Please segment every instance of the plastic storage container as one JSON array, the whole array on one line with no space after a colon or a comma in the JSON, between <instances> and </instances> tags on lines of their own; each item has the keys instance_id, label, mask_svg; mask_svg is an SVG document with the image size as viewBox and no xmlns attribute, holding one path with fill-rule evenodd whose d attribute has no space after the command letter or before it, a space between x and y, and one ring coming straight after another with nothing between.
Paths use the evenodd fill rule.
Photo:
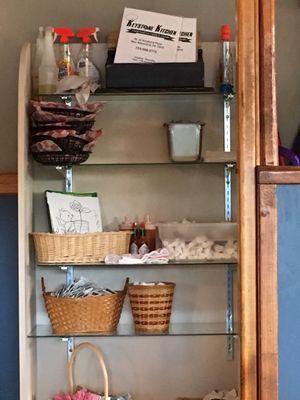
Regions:
<instances>
[{"instance_id":1,"label":"plastic storage container","mask_svg":"<svg viewBox=\"0 0 300 400\"><path fill-rule=\"evenodd\" d=\"M181 239L187 242L194 240L198 236L202 236L214 241L218 241L237 240L237 223L228 222L214 223L174 222L168 222L164 223L157 223L159 233L159 237L161 241L170 240Z\"/></svg>"},{"instance_id":2,"label":"plastic storage container","mask_svg":"<svg viewBox=\"0 0 300 400\"><path fill-rule=\"evenodd\" d=\"M202 134L202 130L204 125L198 122L187 122L180 121L167 124L168 128L168 136L170 156L171 160L175 162L194 162L200 159L201 155Z\"/></svg>"},{"instance_id":3,"label":"plastic storage container","mask_svg":"<svg viewBox=\"0 0 300 400\"><path fill-rule=\"evenodd\" d=\"M164 248L168 250L170 259L177 261L199 261L203 262L207 261L218 262L236 262L238 258L237 227L237 223L196 223L186 222L182 223L175 222L171 223L166 223L158 224L159 234L161 240Z\"/></svg>"}]
</instances>

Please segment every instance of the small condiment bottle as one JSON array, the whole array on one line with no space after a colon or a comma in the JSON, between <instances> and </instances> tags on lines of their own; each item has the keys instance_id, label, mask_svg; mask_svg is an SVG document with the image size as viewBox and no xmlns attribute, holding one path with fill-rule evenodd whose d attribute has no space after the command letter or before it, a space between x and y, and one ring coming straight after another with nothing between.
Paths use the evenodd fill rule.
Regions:
<instances>
[{"instance_id":1,"label":"small condiment bottle","mask_svg":"<svg viewBox=\"0 0 300 400\"><path fill-rule=\"evenodd\" d=\"M123 221L119 226L119 230L122 231L131 231L133 234L133 224L129 217L127 216L126 215ZM130 247L133 241L133 235L132 233L130 240L130 242L129 247Z\"/></svg>"},{"instance_id":2,"label":"small condiment bottle","mask_svg":"<svg viewBox=\"0 0 300 400\"><path fill-rule=\"evenodd\" d=\"M139 254L139 240L138 229L138 225L135 221L132 225L132 234L130 248L130 253L134 255Z\"/></svg>"},{"instance_id":3,"label":"small condiment bottle","mask_svg":"<svg viewBox=\"0 0 300 400\"><path fill-rule=\"evenodd\" d=\"M139 248L138 253L143 256L144 255L148 253L149 253L149 248L146 241L145 230L145 225L146 224L142 223L140 225L140 235Z\"/></svg>"},{"instance_id":4,"label":"small condiment bottle","mask_svg":"<svg viewBox=\"0 0 300 400\"><path fill-rule=\"evenodd\" d=\"M119 230L122 231L131 231L133 227L133 223L132 222L128 216L125 216L124 220L123 221L119 226Z\"/></svg>"},{"instance_id":5,"label":"small condiment bottle","mask_svg":"<svg viewBox=\"0 0 300 400\"><path fill-rule=\"evenodd\" d=\"M146 215L145 220L145 232L146 242L149 248L149 251L154 251L156 248L157 228L153 223L151 220L149 215Z\"/></svg>"}]
</instances>

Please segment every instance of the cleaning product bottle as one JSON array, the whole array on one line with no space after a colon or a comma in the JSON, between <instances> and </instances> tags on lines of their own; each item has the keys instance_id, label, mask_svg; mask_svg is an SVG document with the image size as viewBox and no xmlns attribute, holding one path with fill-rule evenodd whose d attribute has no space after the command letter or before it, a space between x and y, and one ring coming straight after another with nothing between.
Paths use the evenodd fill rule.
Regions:
<instances>
[{"instance_id":1,"label":"cleaning product bottle","mask_svg":"<svg viewBox=\"0 0 300 400\"><path fill-rule=\"evenodd\" d=\"M145 225L146 224L142 223L140 225L140 237L139 248L138 253L143 256L144 255L148 253L149 253L149 248L146 241L145 230Z\"/></svg>"},{"instance_id":2,"label":"cleaning product bottle","mask_svg":"<svg viewBox=\"0 0 300 400\"><path fill-rule=\"evenodd\" d=\"M230 38L231 34L229 25L223 25L221 28L221 40L222 44L221 63L221 92L225 95L229 95L233 94L233 59L230 48Z\"/></svg>"},{"instance_id":3,"label":"cleaning product bottle","mask_svg":"<svg viewBox=\"0 0 300 400\"><path fill-rule=\"evenodd\" d=\"M99 83L100 79L100 72L93 61L92 46L91 47L92 36L96 42L98 41L97 36L97 32L99 32L99 28L95 27L88 27L84 28L81 28L76 36L81 39L83 44L78 57L77 67L77 71L78 75L87 78L89 78L91 82Z\"/></svg>"},{"instance_id":4,"label":"cleaning product bottle","mask_svg":"<svg viewBox=\"0 0 300 400\"><path fill-rule=\"evenodd\" d=\"M38 35L36 41L36 48L34 61L33 66L33 91L34 93L38 93L39 79L39 69L41 62L43 52L44 44L44 27L40 26L38 29Z\"/></svg>"},{"instance_id":5,"label":"cleaning product bottle","mask_svg":"<svg viewBox=\"0 0 300 400\"><path fill-rule=\"evenodd\" d=\"M73 60L72 60L69 42L70 38L75 37L74 33L71 28L67 27L55 27L54 29L55 37L55 41L59 36L59 42L61 46L58 62L58 66L59 70L58 75L58 79L61 80L64 76L76 75L76 72Z\"/></svg>"},{"instance_id":6,"label":"cleaning product bottle","mask_svg":"<svg viewBox=\"0 0 300 400\"><path fill-rule=\"evenodd\" d=\"M156 245L157 229L156 227L151 220L149 215L146 215L145 220L145 232L146 242L149 248L149 251L153 251L156 249Z\"/></svg>"},{"instance_id":7,"label":"cleaning product bottle","mask_svg":"<svg viewBox=\"0 0 300 400\"><path fill-rule=\"evenodd\" d=\"M51 94L55 93L57 85L58 77L58 69L55 56L53 44L53 36L51 27L47 27L45 31L45 35L42 55L41 62L39 69L39 94Z\"/></svg>"}]
</instances>

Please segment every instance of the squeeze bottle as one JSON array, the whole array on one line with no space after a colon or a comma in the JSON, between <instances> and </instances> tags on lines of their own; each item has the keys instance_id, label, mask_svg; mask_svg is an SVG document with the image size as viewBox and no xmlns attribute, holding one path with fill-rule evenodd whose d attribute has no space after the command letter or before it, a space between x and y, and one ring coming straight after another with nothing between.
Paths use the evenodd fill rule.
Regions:
<instances>
[{"instance_id":1,"label":"squeeze bottle","mask_svg":"<svg viewBox=\"0 0 300 400\"><path fill-rule=\"evenodd\" d=\"M145 235L147 244L149 248L149 251L153 251L156 249L156 245L157 229L155 225L151 220L149 215L146 215L145 222Z\"/></svg>"},{"instance_id":2,"label":"squeeze bottle","mask_svg":"<svg viewBox=\"0 0 300 400\"><path fill-rule=\"evenodd\" d=\"M139 248L139 242L138 231L138 227L137 223L133 223L132 226L132 235L133 237L131 241L130 249L130 253L135 255L138 254Z\"/></svg>"},{"instance_id":3,"label":"squeeze bottle","mask_svg":"<svg viewBox=\"0 0 300 400\"><path fill-rule=\"evenodd\" d=\"M93 36L95 42L99 41L97 40L97 32L99 32L99 28L95 27L87 27L85 28L81 28L76 36L81 39L83 44L78 57L77 68L77 72L79 76L87 78L92 82L99 83L100 77L100 72L96 66L93 60L92 49L91 45Z\"/></svg>"},{"instance_id":4,"label":"squeeze bottle","mask_svg":"<svg viewBox=\"0 0 300 400\"><path fill-rule=\"evenodd\" d=\"M41 62L43 52L44 44L44 27L40 26L38 29L38 35L36 41L36 48L34 61L33 68L33 89L34 93L38 93L39 79L39 69Z\"/></svg>"},{"instance_id":5,"label":"squeeze bottle","mask_svg":"<svg viewBox=\"0 0 300 400\"><path fill-rule=\"evenodd\" d=\"M39 68L39 94L51 94L55 93L57 85L58 72L58 68L56 62L53 44L53 40L52 29L51 27L47 27L45 33L44 43L43 50L40 67Z\"/></svg>"},{"instance_id":6,"label":"squeeze bottle","mask_svg":"<svg viewBox=\"0 0 300 400\"><path fill-rule=\"evenodd\" d=\"M59 36L59 42L61 46L58 62L58 66L59 70L58 75L58 80L61 80L64 76L76 75L76 72L73 60L72 60L69 42L70 38L75 36L71 28L67 27L55 27L54 29L55 37L55 41Z\"/></svg>"},{"instance_id":7,"label":"squeeze bottle","mask_svg":"<svg viewBox=\"0 0 300 400\"><path fill-rule=\"evenodd\" d=\"M145 229L145 225L146 224L142 223L140 225L140 240L138 253L143 256L144 255L148 253L149 253L149 247L146 241Z\"/></svg>"}]
</instances>

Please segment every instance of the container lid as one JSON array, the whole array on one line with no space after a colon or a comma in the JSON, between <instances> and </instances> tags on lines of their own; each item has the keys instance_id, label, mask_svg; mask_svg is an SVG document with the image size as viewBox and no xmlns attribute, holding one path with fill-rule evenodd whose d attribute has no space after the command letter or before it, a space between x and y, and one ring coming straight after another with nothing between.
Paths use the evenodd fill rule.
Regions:
<instances>
[{"instance_id":1,"label":"container lid","mask_svg":"<svg viewBox=\"0 0 300 400\"><path fill-rule=\"evenodd\" d=\"M228 24L224 24L223 26L222 24L221 31L221 40L224 41L230 41L231 32L230 31L230 26Z\"/></svg>"}]
</instances>

